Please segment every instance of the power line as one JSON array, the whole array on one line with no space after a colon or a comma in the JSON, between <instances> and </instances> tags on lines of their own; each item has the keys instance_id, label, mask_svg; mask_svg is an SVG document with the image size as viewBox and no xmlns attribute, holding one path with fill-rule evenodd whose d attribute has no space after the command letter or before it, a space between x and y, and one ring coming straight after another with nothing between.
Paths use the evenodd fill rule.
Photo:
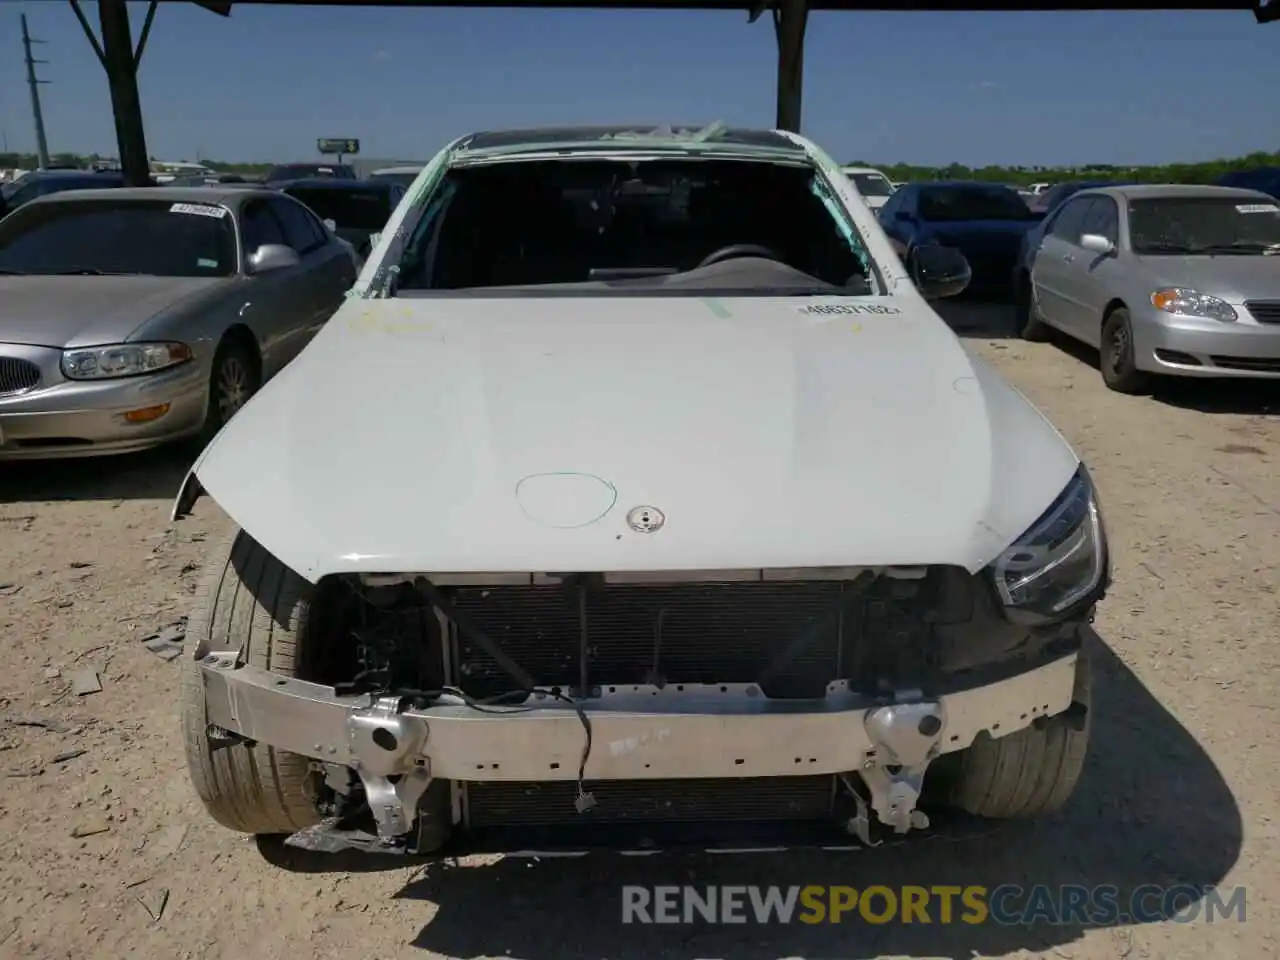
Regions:
<instances>
[{"instance_id":1,"label":"power line","mask_svg":"<svg viewBox=\"0 0 1280 960\"><path fill-rule=\"evenodd\" d=\"M32 55L32 44L45 44L45 41L32 38L29 33L26 15L21 13L22 38L27 77L31 100L37 148L39 167L43 169L48 167L50 162L39 94L38 86L50 82L37 78L35 68L37 64L47 64L48 61L34 59Z\"/></svg>"}]
</instances>

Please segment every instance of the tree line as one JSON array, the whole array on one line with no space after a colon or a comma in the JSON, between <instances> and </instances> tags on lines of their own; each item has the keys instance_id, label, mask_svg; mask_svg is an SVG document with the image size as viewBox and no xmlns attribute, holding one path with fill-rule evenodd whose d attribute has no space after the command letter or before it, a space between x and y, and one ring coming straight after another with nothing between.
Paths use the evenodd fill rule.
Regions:
<instances>
[{"instance_id":1,"label":"tree line","mask_svg":"<svg viewBox=\"0 0 1280 960\"><path fill-rule=\"evenodd\" d=\"M900 163L882 164L860 160L852 161L852 165L877 167L895 182L939 180L977 180L1023 186L1038 182L1056 182L1075 179L1110 179L1168 183L1215 183L1225 173L1236 170L1280 166L1280 152L1257 151L1244 156L1194 163L1176 163L1164 165L1128 166L1097 164L1069 167L1039 166L990 166L972 167L957 163L939 167ZM265 173L273 165L266 163L244 163L204 160L203 165L221 172L232 172L252 175ZM34 154L0 153L0 169L33 169L39 164ZM106 159L95 154L87 155L60 153L49 158L54 165L86 167Z\"/></svg>"},{"instance_id":2,"label":"tree line","mask_svg":"<svg viewBox=\"0 0 1280 960\"><path fill-rule=\"evenodd\" d=\"M1194 163L1176 163L1161 165L1127 166L1108 164L1093 164L1069 167L1037 166L995 166L971 167L957 163L936 167L897 163L880 165L855 160L851 165L874 167L882 171L894 182L907 182L937 180L976 180L1022 186L1038 182L1060 182L1068 180L1112 179L1159 183L1212 184L1231 171L1280 166L1280 152L1257 151L1244 156Z\"/></svg>"}]
</instances>

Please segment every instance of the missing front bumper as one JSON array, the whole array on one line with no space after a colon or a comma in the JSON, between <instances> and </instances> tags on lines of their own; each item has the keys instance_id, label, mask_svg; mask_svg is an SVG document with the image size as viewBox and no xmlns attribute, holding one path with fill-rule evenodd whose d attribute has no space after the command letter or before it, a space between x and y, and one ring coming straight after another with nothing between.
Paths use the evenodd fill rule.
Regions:
<instances>
[{"instance_id":1,"label":"missing front bumper","mask_svg":"<svg viewBox=\"0 0 1280 960\"><path fill-rule=\"evenodd\" d=\"M873 704L837 682L817 701L770 700L753 684L605 687L597 697L572 704L537 694L524 706L475 708L461 703L406 710L398 698L342 697L330 687L279 676L238 662L236 652L218 652L200 660L208 725L245 739L355 770L361 778L383 841L406 834L414 825L417 800L432 780L521 782L776 777L859 774L878 819L901 833L922 822L915 808L925 767L938 755L968 748L981 731L998 738L1070 707L1078 657L1074 653L1008 679L931 699L906 691L892 704Z\"/></svg>"}]
</instances>

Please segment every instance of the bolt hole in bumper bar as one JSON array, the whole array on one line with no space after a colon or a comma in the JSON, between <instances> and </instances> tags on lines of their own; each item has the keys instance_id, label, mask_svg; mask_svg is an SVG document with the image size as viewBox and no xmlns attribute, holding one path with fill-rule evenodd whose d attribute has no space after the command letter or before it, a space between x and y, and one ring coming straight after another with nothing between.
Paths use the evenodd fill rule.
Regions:
<instances>
[{"instance_id":1,"label":"bolt hole in bumper bar","mask_svg":"<svg viewBox=\"0 0 1280 960\"><path fill-rule=\"evenodd\" d=\"M605 687L575 704L534 694L524 706L474 708L462 703L403 709L398 697L340 696L330 687L281 676L240 663L238 651L219 651L200 659L209 731L355 769L369 794L387 797L385 816L376 816L383 841L412 828L416 800L433 778L457 781L559 781L592 780L771 777L859 772L879 819L901 833L928 822L914 810L926 765L940 754L968 748L982 731L999 738L1071 706L1078 655L1074 653L1006 679L929 699L907 690L891 704L872 704L837 681L820 700L771 700L752 684ZM583 765L589 724L591 745Z\"/></svg>"}]
</instances>

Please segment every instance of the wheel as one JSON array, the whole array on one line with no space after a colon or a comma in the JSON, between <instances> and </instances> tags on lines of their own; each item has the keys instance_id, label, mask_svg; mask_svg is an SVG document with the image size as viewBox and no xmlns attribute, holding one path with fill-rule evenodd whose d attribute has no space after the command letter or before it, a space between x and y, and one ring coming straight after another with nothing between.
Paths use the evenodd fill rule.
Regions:
<instances>
[{"instance_id":1,"label":"wheel","mask_svg":"<svg viewBox=\"0 0 1280 960\"><path fill-rule=\"evenodd\" d=\"M187 629L193 656L183 664L182 713L186 755L192 784L211 817L222 826L245 833L264 835L296 832L321 820L310 789L310 760L263 745L249 746L239 743L214 749L207 732L204 688L196 661L214 650L241 649L247 664L295 678L314 622L322 625L323 618L310 619L312 586L282 564L242 530L216 549L198 595L197 608Z\"/></svg>"},{"instance_id":2,"label":"wheel","mask_svg":"<svg viewBox=\"0 0 1280 960\"><path fill-rule=\"evenodd\" d=\"M1073 703L1068 710L1043 722L996 739L983 732L967 750L944 756L940 761L942 790L933 792L934 797L976 816L998 819L1030 819L1057 811L1071 795L1082 773L1090 735L1092 683L1090 665L1083 651L1077 662Z\"/></svg>"},{"instance_id":3,"label":"wheel","mask_svg":"<svg viewBox=\"0 0 1280 960\"><path fill-rule=\"evenodd\" d=\"M1016 330L1021 339L1031 342L1044 342L1049 338L1050 328L1041 318L1035 302L1030 277L1025 273L1021 273L1018 278L1015 294L1015 306Z\"/></svg>"},{"instance_id":4,"label":"wheel","mask_svg":"<svg viewBox=\"0 0 1280 960\"><path fill-rule=\"evenodd\" d=\"M250 349L235 340L227 340L219 346L211 368L208 406L202 438L207 442L245 405L260 385L257 360Z\"/></svg>"},{"instance_id":5,"label":"wheel","mask_svg":"<svg viewBox=\"0 0 1280 960\"><path fill-rule=\"evenodd\" d=\"M1104 319L1101 332L1099 366L1105 384L1112 390L1127 394L1142 394L1150 388L1151 375L1136 368L1132 326L1129 313L1124 307L1116 307Z\"/></svg>"}]
</instances>

